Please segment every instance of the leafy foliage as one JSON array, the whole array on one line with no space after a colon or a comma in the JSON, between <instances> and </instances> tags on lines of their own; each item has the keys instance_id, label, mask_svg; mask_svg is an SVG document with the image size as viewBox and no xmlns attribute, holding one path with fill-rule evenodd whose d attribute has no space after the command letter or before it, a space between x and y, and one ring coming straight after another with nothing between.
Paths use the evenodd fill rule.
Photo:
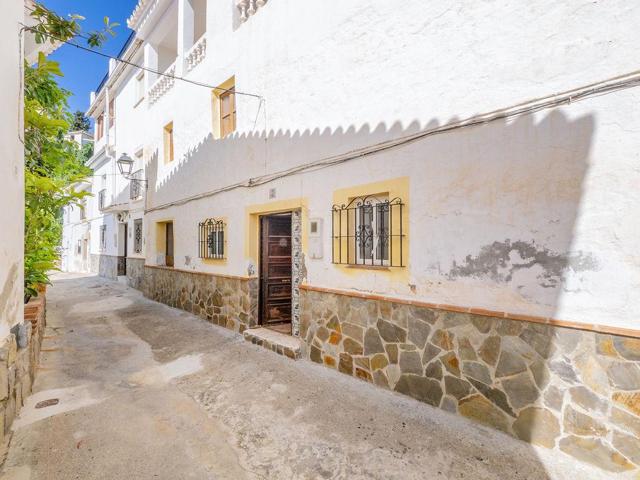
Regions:
<instances>
[{"instance_id":1,"label":"leafy foliage","mask_svg":"<svg viewBox=\"0 0 640 480\"><path fill-rule=\"evenodd\" d=\"M109 34L114 37L115 33L113 29L120 24L110 21L109 17L103 17L104 27L102 30L89 31L86 35L82 33L80 24L79 22L85 18L80 15L71 14L68 19L63 18L40 4L35 4L35 6L30 15L36 20L36 24L28 29L34 33L36 43L40 44L48 41L51 43L58 41L66 41L77 36L81 36L86 39L88 45L92 47L97 47L103 44L107 39Z\"/></svg>"},{"instance_id":2,"label":"leafy foliage","mask_svg":"<svg viewBox=\"0 0 640 480\"><path fill-rule=\"evenodd\" d=\"M73 119L70 127L71 131L83 131L87 132L90 128L90 122L89 120L82 111L76 111L73 115Z\"/></svg>"},{"instance_id":3,"label":"leafy foliage","mask_svg":"<svg viewBox=\"0 0 640 480\"><path fill-rule=\"evenodd\" d=\"M59 258L59 248L62 232L60 215L63 207L72 204L79 205L79 201L88 193L76 191L75 187L92 172L84 164L79 147L73 142L65 139L64 134L68 131L72 118L66 109L68 92L57 85L55 77L61 75L58 64L40 55L38 64L33 67L25 66L25 274L25 295L37 295L37 283L49 283L47 272L54 269Z\"/></svg>"},{"instance_id":4,"label":"leafy foliage","mask_svg":"<svg viewBox=\"0 0 640 480\"><path fill-rule=\"evenodd\" d=\"M89 152L81 150L75 142L65 139L65 135L74 121L74 117L68 111L67 99L71 93L57 85L56 78L62 76L58 63L49 60L41 53L35 66L25 65L24 82L24 108L25 130L24 134L25 170L25 298L37 295L37 285L49 283L48 271L55 270L59 259L62 230L61 216L63 207L70 205L80 206L81 199L90 194L75 189L92 172L85 164ZM37 3L31 13L37 24L29 28L34 34L37 43L65 41L81 34L78 15L70 15L70 19L65 19ZM107 34L114 34L112 28L118 26L105 17L105 29L100 32L91 32L85 37L89 46L97 46L105 42ZM87 121L83 114L82 121Z\"/></svg>"}]
</instances>

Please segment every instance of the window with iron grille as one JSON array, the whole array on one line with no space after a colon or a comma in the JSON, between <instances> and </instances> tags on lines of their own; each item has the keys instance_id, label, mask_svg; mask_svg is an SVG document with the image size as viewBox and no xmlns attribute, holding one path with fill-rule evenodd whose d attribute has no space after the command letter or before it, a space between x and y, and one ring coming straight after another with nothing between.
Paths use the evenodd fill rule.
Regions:
<instances>
[{"instance_id":1,"label":"window with iron grille","mask_svg":"<svg viewBox=\"0 0 640 480\"><path fill-rule=\"evenodd\" d=\"M134 253L142 253L143 226L142 219L135 219L134 222Z\"/></svg>"},{"instance_id":2,"label":"window with iron grille","mask_svg":"<svg viewBox=\"0 0 640 480\"><path fill-rule=\"evenodd\" d=\"M351 199L347 204L334 205L332 209L332 262L336 264L395 267L404 267L403 253L405 237L403 230L403 212L404 204L400 198L389 199L387 195L371 195Z\"/></svg>"},{"instance_id":3,"label":"window with iron grille","mask_svg":"<svg viewBox=\"0 0 640 480\"><path fill-rule=\"evenodd\" d=\"M102 250L106 250L106 234L107 226L105 225L101 225L100 228L100 249Z\"/></svg>"},{"instance_id":4,"label":"window with iron grille","mask_svg":"<svg viewBox=\"0 0 640 480\"><path fill-rule=\"evenodd\" d=\"M199 257L206 259L221 259L225 258L225 224L223 220L218 220L211 218L199 223Z\"/></svg>"}]
</instances>

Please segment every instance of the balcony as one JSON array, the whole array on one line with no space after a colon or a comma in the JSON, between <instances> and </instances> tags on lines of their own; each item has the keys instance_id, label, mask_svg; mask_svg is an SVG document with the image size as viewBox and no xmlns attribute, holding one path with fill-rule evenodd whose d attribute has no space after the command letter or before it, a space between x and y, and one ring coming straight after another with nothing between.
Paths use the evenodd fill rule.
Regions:
<instances>
[{"instance_id":1,"label":"balcony","mask_svg":"<svg viewBox=\"0 0 640 480\"><path fill-rule=\"evenodd\" d=\"M104 211L107 205L106 202L106 189L103 189L99 191L98 196L98 208L100 212Z\"/></svg>"},{"instance_id":2,"label":"balcony","mask_svg":"<svg viewBox=\"0 0 640 480\"><path fill-rule=\"evenodd\" d=\"M187 53L185 59L186 71L189 72L194 68L205 58L206 54L206 37L202 36L198 41Z\"/></svg>"},{"instance_id":3,"label":"balcony","mask_svg":"<svg viewBox=\"0 0 640 480\"><path fill-rule=\"evenodd\" d=\"M236 6L240 13L240 18L241 22L247 22L248 18L256 13L258 9L264 6L267 2L267 0L236 0Z\"/></svg>"},{"instance_id":4,"label":"balcony","mask_svg":"<svg viewBox=\"0 0 640 480\"><path fill-rule=\"evenodd\" d=\"M143 173L144 173L142 169L132 173L130 179L129 190L130 196L130 200L137 200L142 196L142 192L143 182L140 181L143 179Z\"/></svg>"},{"instance_id":5,"label":"balcony","mask_svg":"<svg viewBox=\"0 0 640 480\"><path fill-rule=\"evenodd\" d=\"M175 62L166 69L164 73L152 86L149 91L149 100L150 104L154 104L174 86L175 82L175 78L176 66Z\"/></svg>"}]
</instances>

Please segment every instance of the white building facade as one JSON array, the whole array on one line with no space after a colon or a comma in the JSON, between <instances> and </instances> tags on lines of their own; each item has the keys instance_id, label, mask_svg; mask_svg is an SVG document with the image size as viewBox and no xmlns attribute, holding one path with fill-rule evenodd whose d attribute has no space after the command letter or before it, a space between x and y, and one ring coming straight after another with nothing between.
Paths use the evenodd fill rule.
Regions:
<instances>
[{"instance_id":1,"label":"white building facade","mask_svg":"<svg viewBox=\"0 0 640 480\"><path fill-rule=\"evenodd\" d=\"M128 23L135 33L120 56L129 63L115 62L87 112L97 120L92 192L105 191L102 208L91 207L90 248L93 270L110 277L121 275L151 298L184 309L251 337L257 326L269 327L300 340L300 356L499 428L523 440L559 450L613 472L636 471L640 463L633 428L640 420L640 295L639 230L634 221L640 207L637 130L640 125L636 65L638 10L626 2L536 2L525 7L508 2L464 2L430 7L418 0L403 2L297 2L293 0L140 0ZM115 162L125 154L133 160L134 183L121 176ZM575 425L576 412L605 427L583 435ZM599 412L579 400L578 390L609 405Z\"/></svg>"}]
</instances>

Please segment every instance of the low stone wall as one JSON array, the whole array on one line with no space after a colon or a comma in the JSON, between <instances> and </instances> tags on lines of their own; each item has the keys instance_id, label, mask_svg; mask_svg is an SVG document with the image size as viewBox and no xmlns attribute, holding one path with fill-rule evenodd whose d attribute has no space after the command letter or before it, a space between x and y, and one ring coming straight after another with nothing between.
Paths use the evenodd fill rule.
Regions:
<instances>
[{"instance_id":1,"label":"low stone wall","mask_svg":"<svg viewBox=\"0 0 640 480\"><path fill-rule=\"evenodd\" d=\"M127 285L138 290L143 290L144 273L145 259L143 258L127 257L126 262L126 269Z\"/></svg>"},{"instance_id":2,"label":"low stone wall","mask_svg":"<svg viewBox=\"0 0 640 480\"><path fill-rule=\"evenodd\" d=\"M197 315L210 322L241 333L247 328L257 326L258 322L258 280L254 278L223 276L188 271L165 267L151 266L146 265L144 269L143 293L148 298Z\"/></svg>"},{"instance_id":3,"label":"low stone wall","mask_svg":"<svg viewBox=\"0 0 640 480\"><path fill-rule=\"evenodd\" d=\"M5 446L10 438L11 426L24 403L25 398L31 393L39 358L40 350L46 323L46 299L43 293L25 305L24 322L15 326L8 337L4 339L0 348L0 435L2 435L0 445Z\"/></svg>"},{"instance_id":4,"label":"low stone wall","mask_svg":"<svg viewBox=\"0 0 640 480\"><path fill-rule=\"evenodd\" d=\"M118 256L107 255L103 254L91 254L91 272L99 275L99 276L111 279L117 279L118 265Z\"/></svg>"},{"instance_id":5,"label":"low stone wall","mask_svg":"<svg viewBox=\"0 0 640 480\"><path fill-rule=\"evenodd\" d=\"M304 355L313 361L485 424L528 442L560 451L613 473L638 469L640 462L640 340L542 324L449 311L307 289L301 291L301 336L306 343Z\"/></svg>"}]
</instances>

